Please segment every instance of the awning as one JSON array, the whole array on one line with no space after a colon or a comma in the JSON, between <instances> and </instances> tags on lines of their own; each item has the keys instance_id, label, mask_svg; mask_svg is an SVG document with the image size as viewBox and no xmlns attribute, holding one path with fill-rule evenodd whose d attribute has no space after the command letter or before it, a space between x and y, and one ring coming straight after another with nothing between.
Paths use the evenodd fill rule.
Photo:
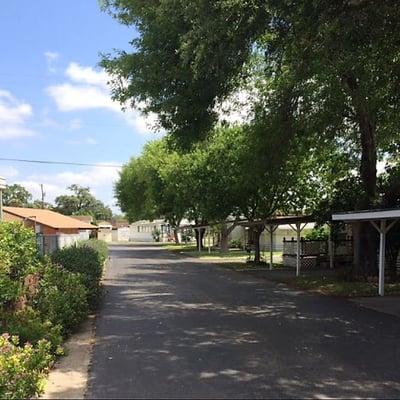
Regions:
<instances>
[{"instance_id":1,"label":"awning","mask_svg":"<svg viewBox=\"0 0 400 400\"><path fill-rule=\"evenodd\" d=\"M367 210L332 214L332 221L343 222L347 222L347 223L364 221L369 222L376 228L380 235L379 258L379 285L378 292L380 296L384 295L385 264L386 239L386 235L392 227L400 218L400 208L395 209Z\"/></svg>"}]
</instances>

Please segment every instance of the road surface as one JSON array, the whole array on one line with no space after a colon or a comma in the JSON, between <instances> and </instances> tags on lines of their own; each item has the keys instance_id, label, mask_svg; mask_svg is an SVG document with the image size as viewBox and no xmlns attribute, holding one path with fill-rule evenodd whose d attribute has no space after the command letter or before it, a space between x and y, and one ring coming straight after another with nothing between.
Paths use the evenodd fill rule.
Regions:
<instances>
[{"instance_id":1,"label":"road surface","mask_svg":"<svg viewBox=\"0 0 400 400\"><path fill-rule=\"evenodd\" d=\"M318 296L304 293L242 273L227 270L217 266L168 253L159 247L148 245L111 246L111 259L105 279L106 294L96 322L96 337L89 374L87 398L319 398L339 397L348 398L361 397L400 398L400 319L395 317L359 307L343 299Z\"/></svg>"}]
</instances>

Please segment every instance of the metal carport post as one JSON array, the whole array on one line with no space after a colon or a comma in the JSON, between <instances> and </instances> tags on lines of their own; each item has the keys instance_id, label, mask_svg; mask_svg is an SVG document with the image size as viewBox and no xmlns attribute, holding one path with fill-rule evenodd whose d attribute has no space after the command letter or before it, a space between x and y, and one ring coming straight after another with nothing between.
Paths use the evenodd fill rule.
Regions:
<instances>
[{"instance_id":1,"label":"metal carport post","mask_svg":"<svg viewBox=\"0 0 400 400\"><path fill-rule=\"evenodd\" d=\"M291 224L288 225L292 228L292 229L296 231L296 277L300 276L301 260L301 233L307 224L308 223L304 223L302 227L301 222L296 222L295 227Z\"/></svg>"},{"instance_id":2,"label":"metal carport post","mask_svg":"<svg viewBox=\"0 0 400 400\"><path fill-rule=\"evenodd\" d=\"M278 227L278 225L270 224L268 225L266 225L266 230L269 232L270 236L270 262L269 269L272 270L273 268L273 235L276 230Z\"/></svg>"}]
</instances>

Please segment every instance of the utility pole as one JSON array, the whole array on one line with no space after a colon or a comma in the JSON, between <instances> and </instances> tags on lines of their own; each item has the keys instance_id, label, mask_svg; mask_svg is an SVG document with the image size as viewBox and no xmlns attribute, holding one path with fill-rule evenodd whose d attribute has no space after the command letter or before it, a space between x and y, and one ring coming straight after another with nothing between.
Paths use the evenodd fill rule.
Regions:
<instances>
[{"instance_id":1,"label":"utility pole","mask_svg":"<svg viewBox=\"0 0 400 400\"><path fill-rule=\"evenodd\" d=\"M44 201L46 193L44 191L43 184L40 184L41 192L41 208L44 209Z\"/></svg>"},{"instance_id":2,"label":"utility pole","mask_svg":"<svg viewBox=\"0 0 400 400\"><path fill-rule=\"evenodd\" d=\"M3 200L2 191L6 189L6 182L5 178L1 177L0 178L0 223L3 219Z\"/></svg>"}]
</instances>

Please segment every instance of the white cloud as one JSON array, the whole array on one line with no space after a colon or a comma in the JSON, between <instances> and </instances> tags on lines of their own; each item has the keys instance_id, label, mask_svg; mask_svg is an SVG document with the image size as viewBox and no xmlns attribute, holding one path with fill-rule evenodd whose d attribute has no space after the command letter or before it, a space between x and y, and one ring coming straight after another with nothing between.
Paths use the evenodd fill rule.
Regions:
<instances>
[{"instance_id":1,"label":"white cloud","mask_svg":"<svg viewBox=\"0 0 400 400\"><path fill-rule=\"evenodd\" d=\"M63 194L71 194L66 188L73 184L90 187L92 193L99 199L111 207L115 212L119 212L118 208L114 206L115 202L113 198L113 183L118 179L120 167L109 167L105 168L89 167L78 172L68 170L52 174L48 173L44 174L33 174L22 180L16 182L27 188L33 195L33 199L40 198L41 194L40 189L40 184L44 184L44 190L46 194L45 201L53 203L56 197ZM118 162L104 162L97 165L118 165Z\"/></svg>"},{"instance_id":2,"label":"white cloud","mask_svg":"<svg viewBox=\"0 0 400 400\"><path fill-rule=\"evenodd\" d=\"M11 166L4 166L0 165L0 176L4 177L6 180L10 180L15 178L18 174L18 170L15 168Z\"/></svg>"},{"instance_id":3,"label":"white cloud","mask_svg":"<svg viewBox=\"0 0 400 400\"><path fill-rule=\"evenodd\" d=\"M76 85L69 83L65 83L60 85L51 86L46 89L48 94L54 99L59 110L64 112L80 110L97 109L108 109L114 111L119 111L119 106L113 102L107 93L99 87L86 85Z\"/></svg>"},{"instance_id":4,"label":"white cloud","mask_svg":"<svg viewBox=\"0 0 400 400\"><path fill-rule=\"evenodd\" d=\"M58 58L59 58L59 54L55 52L50 51L46 51L44 54L44 55L46 59L48 68L51 73L55 73L56 72L55 63Z\"/></svg>"},{"instance_id":5,"label":"white cloud","mask_svg":"<svg viewBox=\"0 0 400 400\"><path fill-rule=\"evenodd\" d=\"M47 50L44 54L47 60L50 61L54 61L59 58L59 54L55 52L48 51Z\"/></svg>"},{"instance_id":6,"label":"white cloud","mask_svg":"<svg viewBox=\"0 0 400 400\"><path fill-rule=\"evenodd\" d=\"M110 111L118 115L139 134L145 134L150 133L156 124L156 114L144 115L140 112L140 107L126 111L121 111L121 105L111 99L111 93L107 83L110 79L109 75L104 71L97 71L91 67L85 67L75 63L70 63L66 70L66 75L70 81L57 85L53 85L46 88L47 93L55 102L60 111L67 112L82 110L103 109Z\"/></svg>"},{"instance_id":7,"label":"white cloud","mask_svg":"<svg viewBox=\"0 0 400 400\"><path fill-rule=\"evenodd\" d=\"M85 144L88 145L93 145L97 144L97 142L94 138L90 137L84 137L86 138L78 139L74 139L67 141L67 143L77 145Z\"/></svg>"},{"instance_id":8,"label":"white cloud","mask_svg":"<svg viewBox=\"0 0 400 400\"><path fill-rule=\"evenodd\" d=\"M27 126L28 120L33 114L31 105L25 102L18 101L10 92L4 90L0 90L0 140L4 140L25 137L36 136L35 132Z\"/></svg>"},{"instance_id":9,"label":"white cloud","mask_svg":"<svg viewBox=\"0 0 400 400\"><path fill-rule=\"evenodd\" d=\"M82 124L81 120L77 118L75 118L71 120L69 124L69 128L72 130L79 130L81 128Z\"/></svg>"},{"instance_id":10,"label":"white cloud","mask_svg":"<svg viewBox=\"0 0 400 400\"><path fill-rule=\"evenodd\" d=\"M75 82L88 84L92 85L101 86L107 89L107 84L109 77L105 71L97 71L90 67L85 67L81 66L77 63L71 62L66 70L66 74L71 80Z\"/></svg>"}]
</instances>

